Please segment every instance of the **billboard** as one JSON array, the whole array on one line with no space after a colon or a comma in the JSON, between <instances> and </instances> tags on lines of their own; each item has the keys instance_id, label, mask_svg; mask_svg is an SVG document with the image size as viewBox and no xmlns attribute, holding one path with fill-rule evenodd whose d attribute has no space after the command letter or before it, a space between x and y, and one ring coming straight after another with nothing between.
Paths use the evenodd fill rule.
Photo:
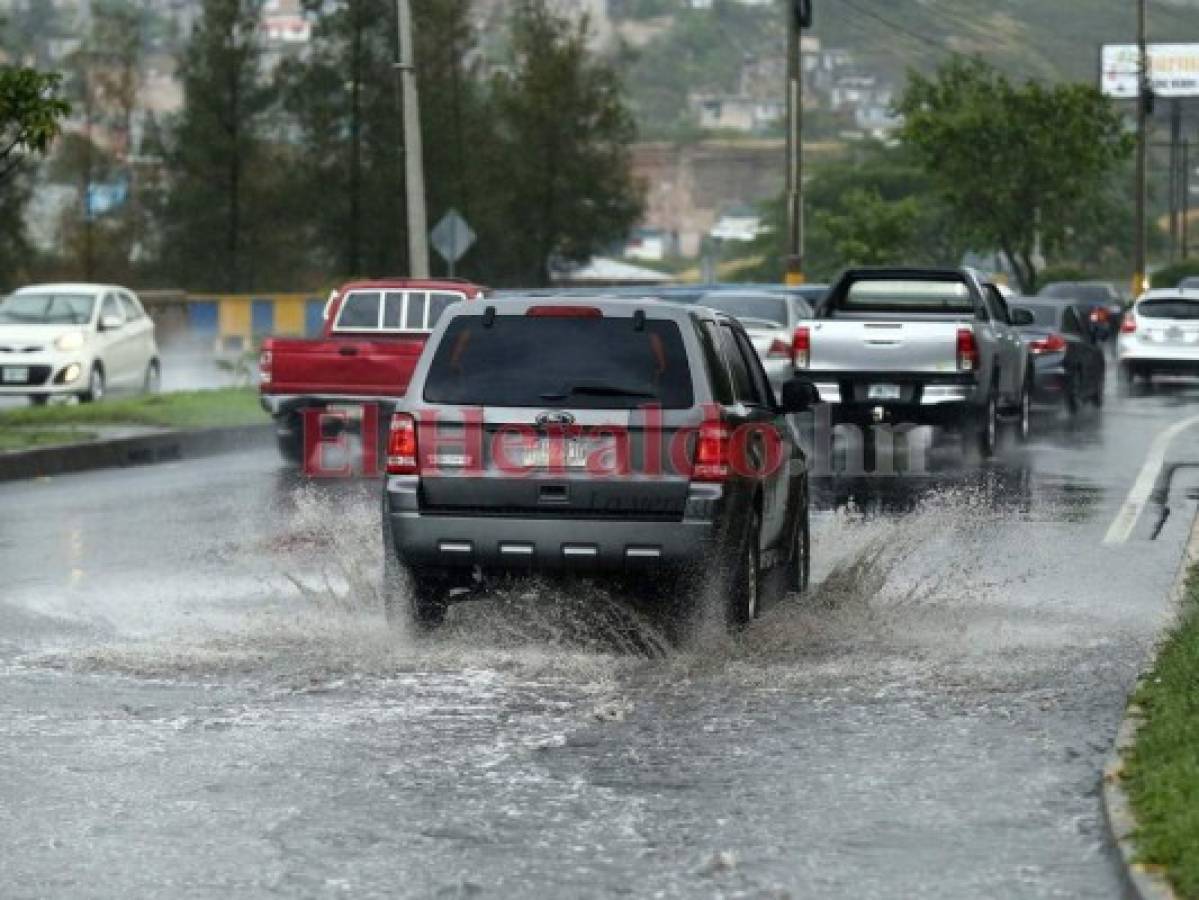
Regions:
<instances>
[{"instance_id":1,"label":"billboard","mask_svg":"<svg viewBox=\"0 0 1199 900\"><path fill-rule=\"evenodd\" d=\"M1155 93L1160 98L1188 98L1199 97L1199 44L1149 44L1147 50L1148 73ZM1105 44L1101 49L1100 90L1107 96L1118 99L1135 99L1138 95L1138 52L1136 44Z\"/></svg>"}]
</instances>

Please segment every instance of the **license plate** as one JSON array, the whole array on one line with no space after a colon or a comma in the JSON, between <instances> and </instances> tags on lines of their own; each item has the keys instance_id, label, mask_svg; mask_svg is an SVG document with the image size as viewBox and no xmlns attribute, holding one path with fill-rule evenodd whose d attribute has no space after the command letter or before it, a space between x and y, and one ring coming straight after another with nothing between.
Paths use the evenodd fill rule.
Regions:
<instances>
[{"instance_id":1,"label":"license plate","mask_svg":"<svg viewBox=\"0 0 1199 900\"><path fill-rule=\"evenodd\" d=\"M2 370L3 374L2 378L4 383L11 383L24 384L28 382L29 378L29 372L28 368L23 368L7 367Z\"/></svg>"},{"instance_id":2,"label":"license plate","mask_svg":"<svg viewBox=\"0 0 1199 900\"><path fill-rule=\"evenodd\" d=\"M535 445L524 447L521 462L524 468L548 468L552 467L579 468L585 467L590 457L601 450L601 446L593 442L586 442L574 439L541 439Z\"/></svg>"},{"instance_id":3,"label":"license plate","mask_svg":"<svg viewBox=\"0 0 1199 900\"><path fill-rule=\"evenodd\" d=\"M868 393L868 399L873 400L899 400L901 397L901 389L899 385L889 384L874 384L869 386Z\"/></svg>"}]
</instances>

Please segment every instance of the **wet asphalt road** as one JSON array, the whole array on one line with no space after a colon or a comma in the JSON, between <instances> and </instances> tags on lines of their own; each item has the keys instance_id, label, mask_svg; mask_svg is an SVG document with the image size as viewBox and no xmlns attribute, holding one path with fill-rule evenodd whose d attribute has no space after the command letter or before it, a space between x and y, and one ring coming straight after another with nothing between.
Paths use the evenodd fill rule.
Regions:
<instances>
[{"instance_id":1,"label":"wet asphalt road","mask_svg":"<svg viewBox=\"0 0 1199 900\"><path fill-rule=\"evenodd\" d=\"M1101 418L1073 426L1043 422L1031 447L1009 449L992 465L962 465L952 445L934 452L928 477L825 481L815 522L816 588L771 611L740 638L706 637L685 648L664 647L600 592L530 586L454 610L447 634L428 642L387 633L377 605L378 503L371 485L302 485L265 449L189 463L0 485L0 891L4 897L86 896L745 897L1120 897L1121 881L1101 824L1096 785L1129 688L1166 617L1166 600L1194 514L1193 475L1180 474L1161 536L1150 542L1151 509L1123 545L1102 543L1159 431L1199 412L1199 386L1174 385L1152 396L1110 401ZM1167 456L1199 458L1199 425L1175 439Z\"/></svg>"}]
</instances>

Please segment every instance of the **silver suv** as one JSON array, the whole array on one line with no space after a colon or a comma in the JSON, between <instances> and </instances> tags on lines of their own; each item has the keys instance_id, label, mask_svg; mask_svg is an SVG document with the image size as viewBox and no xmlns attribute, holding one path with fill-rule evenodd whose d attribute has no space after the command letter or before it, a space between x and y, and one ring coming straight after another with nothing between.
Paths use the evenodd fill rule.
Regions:
<instances>
[{"instance_id":1,"label":"silver suv","mask_svg":"<svg viewBox=\"0 0 1199 900\"><path fill-rule=\"evenodd\" d=\"M435 329L390 425L383 516L388 619L410 618L419 628L440 625L452 597L497 575L536 572L607 576L656 585L655 599L690 606L699 584L717 586L730 626L747 623L769 597L806 588L809 575L808 476L794 417L816 401L814 386L798 379L785 385L778 403L746 332L734 318L701 307L613 298L561 299L537 297L450 306Z\"/></svg>"}]
</instances>

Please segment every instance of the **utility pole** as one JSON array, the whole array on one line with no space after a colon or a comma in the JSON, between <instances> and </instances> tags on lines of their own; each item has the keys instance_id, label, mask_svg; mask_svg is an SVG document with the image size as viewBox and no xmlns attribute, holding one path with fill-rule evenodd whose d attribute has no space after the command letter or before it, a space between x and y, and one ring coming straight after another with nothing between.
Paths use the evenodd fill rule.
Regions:
<instances>
[{"instance_id":1,"label":"utility pole","mask_svg":"<svg viewBox=\"0 0 1199 900\"><path fill-rule=\"evenodd\" d=\"M1137 0L1138 87L1137 108L1137 130L1135 186L1135 230L1133 292L1134 297L1138 297L1145 289L1147 263L1146 258L1146 180L1147 158L1147 104L1149 97L1149 77L1146 38L1146 0Z\"/></svg>"},{"instance_id":2,"label":"utility pole","mask_svg":"<svg viewBox=\"0 0 1199 900\"><path fill-rule=\"evenodd\" d=\"M1169 217L1170 239L1170 262L1177 261L1180 235L1180 221L1181 205L1180 186L1182 181L1180 169L1181 159L1180 152L1182 137L1181 101L1175 98L1171 103L1171 133L1169 149Z\"/></svg>"},{"instance_id":3,"label":"utility pole","mask_svg":"<svg viewBox=\"0 0 1199 900\"><path fill-rule=\"evenodd\" d=\"M1181 241L1181 259L1186 262L1189 252L1190 187L1191 176L1190 163L1190 140L1185 140L1182 147L1182 167L1181 184L1182 206Z\"/></svg>"},{"instance_id":4,"label":"utility pole","mask_svg":"<svg viewBox=\"0 0 1199 900\"><path fill-rule=\"evenodd\" d=\"M428 230L426 210L422 144L418 93L416 81L414 48L411 9L409 0L397 0L397 20L399 59L397 66L400 79L405 160L405 177L410 276L414 278L429 278Z\"/></svg>"},{"instance_id":5,"label":"utility pole","mask_svg":"<svg viewBox=\"0 0 1199 900\"><path fill-rule=\"evenodd\" d=\"M785 282L795 285L804 283L804 249L803 148L802 144L803 100L802 28L811 27L812 7L810 0L790 0L787 5L787 95L786 188L787 232Z\"/></svg>"}]
</instances>

